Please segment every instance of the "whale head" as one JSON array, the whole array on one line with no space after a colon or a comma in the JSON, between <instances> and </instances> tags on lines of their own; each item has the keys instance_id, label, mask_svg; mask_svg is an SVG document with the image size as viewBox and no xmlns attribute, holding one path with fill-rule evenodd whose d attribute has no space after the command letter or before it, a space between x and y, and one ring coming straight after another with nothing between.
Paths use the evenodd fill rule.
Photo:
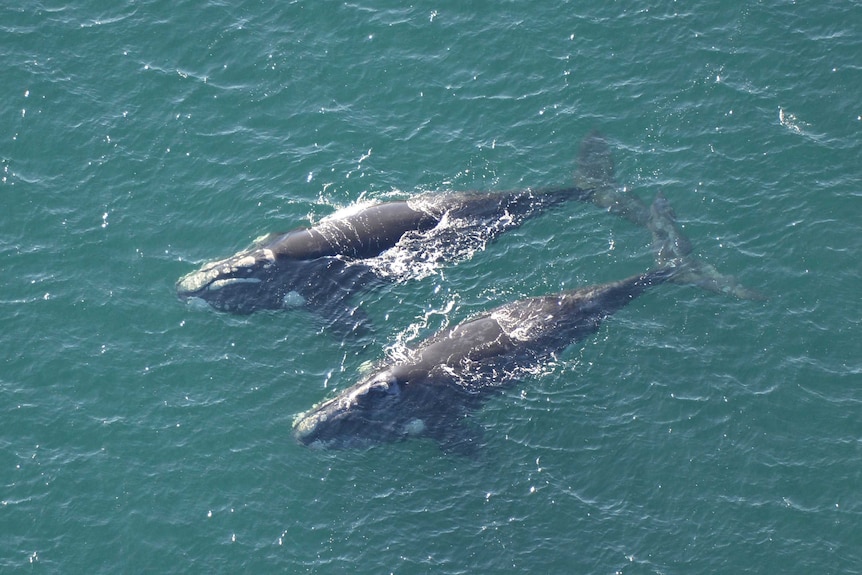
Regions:
<instances>
[{"instance_id":1,"label":"whale head","mask_svg":"<svg viewBox=\"0 0 862 575\"><path fill-rule=\"evenodd\" d=\"M293 435L302 444L315 448L338 448L359 447L376 443L399 440L411 436L422 434L425 430L424 421L412 415L410 395L405 383L397 378L391 370L381 370L308 411L298 416L293 425Z\"/></svg>"},{"instance_id":2,"label":"whale head","mask_svg":"<svg viewBox=\"0 0 862 575\"><path fill-rule=\"evenodd\" d=\"M272 309L284 306L284 296L290 290L283 277L285 266L278 264L272 250L265 248L256 248L236 254L228 258L204 264L201 268L182 277L176 284L177 294L182 300L203 300L215 309L237 313L250 313L257 309Z\"/></svg>"}]
</instances>

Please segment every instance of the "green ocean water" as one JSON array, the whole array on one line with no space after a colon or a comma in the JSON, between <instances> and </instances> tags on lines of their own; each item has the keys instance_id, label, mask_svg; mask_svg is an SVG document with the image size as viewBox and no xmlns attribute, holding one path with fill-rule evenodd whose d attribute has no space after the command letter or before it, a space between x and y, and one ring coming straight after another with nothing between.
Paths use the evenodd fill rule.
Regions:
<instances>
[{"instance_id":1,"label":"green ocean water","mask_svg":"<svg viewBox=\"0 0 862 575\"><path fill-rule=\"evenodd\" d=\"M33 2L0 6L0 322L0 573L862 573L862 271L862 5L858 1L634 3L520 2L160 2ZM289 433L294 416L358 379L361 369L404 339L416 343L440 327L516 298L622 278L653 265L646 232L586 204L569 204L530 220L467 259L441 266L420 280L387 283L357 298L375 327L363 337L333 335L303 309L232 316L185 305L175 297L174 281L203 262L233 254L262 234L308 224L357 201L449 190L508 190L570 183L579 143L595 127L605 132L614 151L618 183L648 201L662 190L702 259L769 296L766 301L741 301L685 286L658 287L607 321L597 336L571 347L552 365L491 401L476 416L486 444L475 459L441 452L431 440L414 440L357 451L312 451L295 443Z\"/></svg>"}]
</instances>

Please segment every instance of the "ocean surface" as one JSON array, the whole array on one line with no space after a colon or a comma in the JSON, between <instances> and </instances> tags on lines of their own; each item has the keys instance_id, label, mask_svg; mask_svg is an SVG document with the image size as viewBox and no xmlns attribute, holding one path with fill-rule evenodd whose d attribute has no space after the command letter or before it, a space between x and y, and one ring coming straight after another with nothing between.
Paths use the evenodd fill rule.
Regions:
<instances>
[{"instance_id":1,"label":"ocean surface","mask_svg":"<svg viewBox=\"0 0 862 575\"><path fill-rule=\"evenodd\" d=\"M583 573L587 574L862 573L862 2L852 1L533 2L119 1L1 3L0 19L0 573ZM232 255L264 233L306 225L358 202L457 190L499 191L571 184L580 142L593 128L603 131L613 149L617 182L647 202L663 191L700 258L769 298L746 302L688 286L660 285L612 317L590 338L487 403L473 418L483 431L482 451L474 457L445 453L430 439L417 439L360 450L318 451L297 444L289 433L295 416L352 383L400 342L417 343L435 331L509 300L623 278L654 265L646 231L588 204L570 203L543 214L464 257L403 281L387 281L355 298L374 326L363 336L334 335L303 308L233 316L177 300L174 282L204 262Z\"/></svg>"}]
</instances>

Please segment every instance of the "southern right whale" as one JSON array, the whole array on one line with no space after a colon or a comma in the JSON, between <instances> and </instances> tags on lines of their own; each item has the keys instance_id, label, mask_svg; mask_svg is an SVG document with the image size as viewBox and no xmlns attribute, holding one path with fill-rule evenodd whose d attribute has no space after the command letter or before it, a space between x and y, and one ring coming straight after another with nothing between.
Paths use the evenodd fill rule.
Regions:
<instances>
[{"instance_id":1,"label":"southern right whale","mask_svg":"<svg viewBox=\"0 0 862 575\"><path fill-rule=\"evenodd\" d=\"M631 302L650 287L671 280L681 270L671 265L619 281L511 302L471 318L451 328L444 329L405 353L406 359L381 362L370 375L299 416L294 420L293 435L299 443L315 448L341 448L360 447L418 437L429 437L437 441L444 451L471 453L476 449L476 433L465 425L465 419L487 399L570 345L594 334L604 320Z\"/></svg>"},{"instance_id":2,"label":"southern right whale","mask_svg":"<svg viewBox=\"0 0 862 575\"><path fill-rule=\"evenodd\" d=\"M279 309L294 301L333 319L350 319L357 311L346 303L349 297L378 276L367 261L395 246L405 237L445 227L449 233L443 235L446 241L462 242L472 235L488 241L550 207L574 199L584 201L592 190L572 186L550 189L530 189L506 193L479 193L463 192L423 194L407 200L372 204L337 213L314 226L265 236L251 247L228 258L208 263L177 281L177 292L181 299L202 299L215 309L237 313L250 313L260 309Z\"/></svg>"}]
</instances>

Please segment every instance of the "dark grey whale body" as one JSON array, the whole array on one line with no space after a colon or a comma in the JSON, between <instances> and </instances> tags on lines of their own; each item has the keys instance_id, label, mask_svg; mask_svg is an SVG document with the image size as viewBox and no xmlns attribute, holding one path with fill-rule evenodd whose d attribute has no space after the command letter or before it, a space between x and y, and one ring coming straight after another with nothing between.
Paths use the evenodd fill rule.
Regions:
<instances>
[{"instance_id":1,"label":"dark grey whale body","mask_svg":"<svg viewBox=\"0 0 862 575\"><path fill-rule=\"evenodd\" d=\"M650 286L670 280L679 270L667 267L620 281L511 302L434 335L410 352L408 360L381 364L371 375L298 417L294 424L294 436L301 444L323 448L351 447L418 436L435 438L444 449L469 452L473 439L463 433L462 419L494 392L517 380L529 367L539 365L552 355L596 332L603 320L628 304Z\"/></svg>"},{"instance_id":2,"label":"dark grey whale body","mask_svg":"<svg viewBox=\"0 0 862 575\"><path fill-rule=\"evenodd\" d=\"M500 233L521 224L525 219L550 207L572 199L583 200L592 192L576 187L558 189L528 190L506 193L446 193L421 195L409 200L378 203L342 214L337 213L312 227L267 236L250 248L226 259L208 263L177 281L177 293L182 299L200 298L216 309L236 313L249 313L262 309L279 309L295 300L324 315L334 318L355 313L355 309L347 305L347 299L377 277L366 261L395 246L408 234L428 232L440 225L443 220L466 222L466 226L481 227L486 239L491 239ZM457 242L459 231L456 227L451 235Z\"/></svg>"}]
</instances>

